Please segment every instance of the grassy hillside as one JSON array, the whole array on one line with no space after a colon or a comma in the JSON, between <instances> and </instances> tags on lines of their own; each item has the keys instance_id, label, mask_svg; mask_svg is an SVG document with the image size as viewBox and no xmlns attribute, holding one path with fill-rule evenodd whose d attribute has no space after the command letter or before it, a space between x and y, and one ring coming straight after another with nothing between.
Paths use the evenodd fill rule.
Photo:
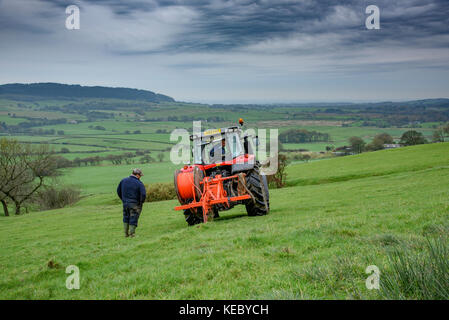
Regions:
<instances>
[{"instance_id":1,"label":"grassy hillside","mask_svg":"<svg viewBox=\"0 0 449 320\"><path fill-rule=\"evenodd\" d=\"M440 143L386 150L370 153L364 153L349 157L344 157L330 160L325 160L317 162L303 163L290 166L287 171L289 185L298 185L321 184L321 183L342 181L373 176L377 176L403 172L415 171L435 167L441 165L449 165L449 147L448 143Z\"/></svg>"},{"instance_id":2,"label":"grassy hillside","mask_svg":"<svg viewBox=\"0 0 449 320\"><path fill-rule=\"evenodd\" d=\"M378 152L293 166L289 170L289 181L296 186L271 191L271 213L266 217L249 218L242 206L225 213L213 223L188 228L181 213L173 211L176 201L169 201L145 204L136 239L126 239L122 236L121 207L117 200L109 194L86 197L74 207L0 219L0 237L2 245L0 252L0 299L178 299L227 299L266 298L271 299L380 298L379 292L367 290L365 286L365 267L375 264L381 269L381 282L393 269L388 263L388 253L400 248L414 254L422 253L424 236L434 238L449 232L449 143ZM70 291L65 288L67 265L78 265L81 273L81 289ZM109 182L114 188L117 176Z\"/></svg>"}]
</instances>

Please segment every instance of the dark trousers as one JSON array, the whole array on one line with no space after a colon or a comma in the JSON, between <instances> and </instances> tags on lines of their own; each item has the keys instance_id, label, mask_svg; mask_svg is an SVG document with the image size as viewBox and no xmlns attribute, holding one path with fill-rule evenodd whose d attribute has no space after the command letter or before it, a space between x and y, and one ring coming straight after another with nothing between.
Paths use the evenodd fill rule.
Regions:
<instances>
[{"instance_id":1,"label":"dark trousers","mask_svg":"<svg viewBox=\"0 0 449 320\"><path fill-rule=\"evenodd\" d=\"M132 205L124 205L123 208L123 222L132 225L137 226L138 224L138 220L140 216L142 210L142 206L136 205L138 204L134 205L130 204Z\"/></svg>"}]
</instances>

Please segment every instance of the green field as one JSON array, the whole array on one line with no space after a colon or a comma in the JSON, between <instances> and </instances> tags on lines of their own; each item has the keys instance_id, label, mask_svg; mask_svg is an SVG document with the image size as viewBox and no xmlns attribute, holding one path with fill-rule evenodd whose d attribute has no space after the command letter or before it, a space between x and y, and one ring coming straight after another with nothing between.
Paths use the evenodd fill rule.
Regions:
<instances>
[{"instance_id":1,"label":"green field","mask_svg":"<svg viewBox=\"0 0 449 320\"><path fill-rule=\"evenodd\" d=\"M346 114L332 114L312 113L319 111L319 107L303 106L292 107L282 106L267 107L261 106L230 106L214 107L206 105L179 103L178 102L158 104L129 100L97 99L49 100L35 98L37 101L0 99L0 124L14 125L34 119L41 120L67 119L67 123L62 124L33 126L31 129L37 132L31 134L26 132L12 133L0 132L0 137L14 138L23 142L34 143L46 142L57 152L64 148L69 149L69 153L61 154L69 160L94 156L103 156L141 150L153 152L152 157L162 152L168 160L168 149L174 144L170 140L170 132L177 128L192 129L192 119L218 117L216 121L201 121L204 129L236 125L239 118L244 117L247 128L268 129L277 129L281 132L290 129L303 129L330 134L330 142L287 144L282 145L286 151L305 149L314 152L325 151L327 146L340 147L348 144L348 139L353 136L361 136L368 144L376 134L387 132L397 141L405 131L412 129L422 132L427 139L431 140L434 126L440 125L436 122L422 123L416 128L409 127L405 128L391 127L385 128L360 126L358 121L353 119L355 110L345 110ZM86 113L70 112L66 113L48 108L59 108L68 104L81 105L108 104L109 109L102 110L93 108L87 111L114 115L113 119L90 119ZM143 113L139 114L135 112L135 108L143 108ZM178 121L168 121L167 117L178 117ZM114 109L116 104L123 105L122 109ZM55 130L52 135L43 131ZM291 119L295 114L299 115L297 119ZM182 117L190 117L189 120L182 120ZM94 129L101 126L104 130ZM359 111L363 115L365 111ZM164 134L159 132L165 130Z\"/></svg>"},{"instance_id":2,"label":"green field","mask_svg":"<svg viewBox=\"0 0 449 320\"><path fill-rule=\"evenodd\" d=\"M121 207L113 193L120 178L128 174L128 166L70 168L64 180L82 185L85 197L73 207L0 219L0 236L2 244L0 251L0 299L367 299L384 298L380 292L365 288L365 267L376 264L381 271L381 279L393 271L387 260L388 252L400 247L417 256L422 253L425 236L434 238L449 230L449 142L368 153L360 155L293 165L288 168L288 188L270 190L271 213L263 217L248 217L243 206L221 214L221 218L207 224L190 227L184 222L182 214L173 210L176 200L145 204L136 239L125 239L122 234ZM171 181L173 168L165 163L146 167L143 182ZM65 270L70 264L80 267L81 289L69 291L65 286L66 276ZM414 298L414 292L403 298Z\"/></svg>"},{"instance_id":3,"label":"green field","mask_svg":"<svg viewBox=\"0 0 449 320\"><path fill-rule=\"evenodd\" d=\"M89 166L70 169L66 169L60 179L61 182L67 184L71 184L79 186L84 194L104 194L115 195L117 185L120 179L130 174L133 167L132 165L119 165L115 166L109 165L107 166ZM161 163L154 163L142 165L140 167L145 175L141 180L145 183L171 182L173 179L173 172L180 167L169 162L163 162Z\"/></svg>"},{"instance_id":4,"label":"green field","mask_svg":"<svg viewBox=\"0 0 449 320\"><path fill-rule=\"evenodd\" d=\"M290 166L287 170L288 185L297 185L318 184L343 181L381 175L386 175L404 172L423 170L444 164L449 164L449 154L448 143L439 143L441 144L424 145L416 146L412 148L404 148L385 150L381 152L365 153L353 156L352 155L350 165L345 157L330 160L322 160L318 162L304 163Z\"/></svg>"}]
</instances>

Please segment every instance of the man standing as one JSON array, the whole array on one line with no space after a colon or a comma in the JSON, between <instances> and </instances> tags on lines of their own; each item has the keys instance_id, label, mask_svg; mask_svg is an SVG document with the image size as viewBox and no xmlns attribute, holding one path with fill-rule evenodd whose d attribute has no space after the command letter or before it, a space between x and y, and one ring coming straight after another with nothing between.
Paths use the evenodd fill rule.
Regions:
<instances>
[{"instance_id":1,"label":"man standing","mask_svg":"<svg viewBox=\"0 0 449 320\"><path fill-rule=\"evenodd\" d=\"M126 178L122 179L117 188L117 193L119 197L123 203L123 218L125 237L134 237L138 222L139 217L142 210L142 206L145 200L146 196L146 192L144 184L139 179L144 175L140 169L133 169L132 175Z\"/></svg>"}]
</instances>

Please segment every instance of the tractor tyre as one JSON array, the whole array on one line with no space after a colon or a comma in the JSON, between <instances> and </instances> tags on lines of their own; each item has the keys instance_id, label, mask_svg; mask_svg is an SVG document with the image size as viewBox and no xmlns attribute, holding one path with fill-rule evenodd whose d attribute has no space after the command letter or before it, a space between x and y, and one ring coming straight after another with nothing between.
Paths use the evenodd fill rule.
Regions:
<instances>
[{"instance_id":1,"label":"tractor tyre","mask_svg":"<svg viewBox=\"0 0 449 320\"><path fill-rule=\"evenodd\" d=\"M213 219L218 218L220 217L219 212L219 211L214 205L213 210Z\"/></svg>"},{"instance_id":2,"label":"tractor tyre","mask_svg":"<svg viewBox=\"0 0 449 320\"><path fill-rule=\"evenodd\" d=\"M203 223L202 213L200 218L200 216L199 216L189 209L185 209L184 212L185 219L189 226L192 226L198 224ZM200 211L201 211L201 209L197 209Z\"/></svg>"},{"instance_id":3,"label":"tractor tyre","mask_svg":"<svg viewBox=\"0 0 449 320\"><path fill-rule=\"evenodd\" d=\"M269 210L269 197L268 184L267 179L265 175L261 175L257 166L247 173L246 179L247 187L254 197L254 201L250 198L246 203L246 209L249 216L260 216L268 214Z\"/></svg>"},{"instance_id":4,"label":"tractor tyre","mask_svg":"<svg viewBox=\"0 0 449 320\"><path fill-rule=\"evenodd\" d=\"M204 189L204 185L200 184L200 182L202 182L205 176L203 171L197 167L195 167L193 171L193 175L196 201L198 201L201 199Z\"/></svg>"}]
</instances>

